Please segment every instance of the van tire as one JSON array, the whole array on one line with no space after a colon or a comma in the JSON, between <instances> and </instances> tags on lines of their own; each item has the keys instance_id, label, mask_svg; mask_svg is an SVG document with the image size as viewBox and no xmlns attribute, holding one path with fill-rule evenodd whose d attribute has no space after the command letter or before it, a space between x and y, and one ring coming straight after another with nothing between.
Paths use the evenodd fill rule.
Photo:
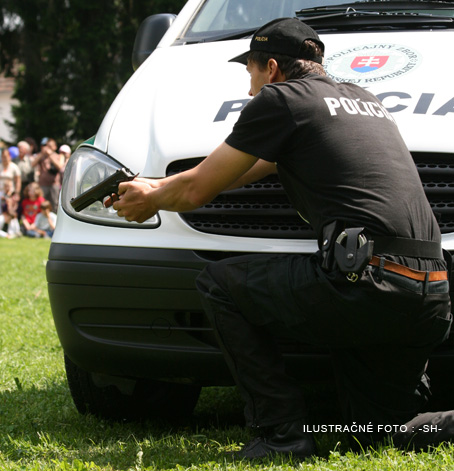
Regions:
<instances>
[{"instance_id":1,"label":"van tire","mask_svg":"<svg viewBox=\"0 0 454 471\"><path fill-rule=\"evenodd\" d=\"M161 419L178 422L188 418L192 413L196 405L201 390L200 386L174 383L170 383L148 380L127 381L133 385L126 395L115 384L97 385L93 374L82 369L75 364L65 355L65 366L68 384L75 406L80 414L91 414L103 419L133 421L140 420Z\"/></svg>"}]
</instances>

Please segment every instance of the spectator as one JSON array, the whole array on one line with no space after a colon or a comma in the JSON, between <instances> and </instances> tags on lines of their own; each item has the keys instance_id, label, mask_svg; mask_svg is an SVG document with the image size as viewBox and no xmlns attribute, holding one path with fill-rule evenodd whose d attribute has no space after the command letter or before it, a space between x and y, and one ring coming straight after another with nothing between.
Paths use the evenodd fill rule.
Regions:
<instances>
[{"instance_id":1,"label":"spectator","mask_svg":"<svg viewBox=\"0 0 454 471\"><path fill-rule=\"evenodd\" d=\"M61 173L64 162L64 157L57 153L57 145L55 139L44 137L41 142L41 151L37 154L32 163L33 166L39 169L38 183L43 192L43 195L45 199L51 202L52 207L58 207L58 201L59 193L61 186Z\"/></svg>"},{"instance_id":2,"label":"spectator","mask_svg":"<svg viewBox=\"0 0 454 471\"><path fill-rule=\"evenodd\" d=\"M24 195L24 199L22 200L21 207L22 214L21 217L21 223L23 227L23 232L26 233L30 230L35 221L37 215L41 209L41 205L45 200L43 196L43 193L38 183L32 182L25 188Z\"/></svg>"},{"instance_id":3,"label":"spectator","mask_svg":"<svg viewBox=\"0 0 454 471\"><path fill-rule=\"evenodd\" d=\"M60 146L59 150L59 154L63 156L64 158L63 166L61 172L63 174L66 167L68 161L71 155L71 149L68 144L64 144Z\"/></svg>"},{"instance_id":4,"label":"spectator","mask_svg":"<svg viewBox=\"0 0 454 471\"><path fill-rule=\"evenodd\" d=\"M8 148L4 148L1 155L0 174L0 192L4 192L4 181L10 181L13 186L13 191L20 194L21 188L21 175L19 167L11 161L11 157L10 152Z\"/></svg>"},{"instance_id":5,"label":"spectator","mask_svg":"<svg viewBox=\"0 0 454 471\"><path fill-rule=\"evenodd\" d=\"M1 213L6 212L14 216L17 217L19 205L19 196L13 189L13 183L9 180L5 180L3 183L3 191L0 192L1 208Z\"/></svg>"},{"instance_id":6,"label":"spectator","mask_svg":"<svg viewBox=\"0 0 454 471\"><path fill-rule=\"evenodd\" d=\"M19 196L13 189L13 183L9 180L5 180L3 183L3 190L0 194L1 205L0 218L0 238L12 238L21 236L20 226L17 218L17 214L19 203Z\"/></svg>"},{"instance_id":7,"label":"spectator","mask_svg":"<svg viewBox=\"0 0 454 471\"><path fill-rule=\"evenodd\" d=\"M13 238L22 236L19 223L17 218L12 216L11 214L6 211L0 214L0 238Z\"/></svg>"},{"instance_id":8,"label":"spectator","mask_svg":"<svg viewBox=\"0 0 454 471\"><path fill-rule=\"evenodd\" d=\"M23 198L23 191L28 184L34 181L35 171L32 165L31 146L27 141L23 140L23 141L18 142L17 147L19 152L18 157L16 163L19 168L21 173L22 191L21 198Z\"/></svg>"},{"instance_id":9,"label":"spectator","mask_svg":"<svg viewBox=\"0 0 454 471\"><path fill-rule=\"evenodd\" d=\"M32 156L38 152L38 147L36 141L31 137L27 137L24 139L30 146L30 152Z\"/></svg>"},{"instance_id":10,"label":"spectator","mask_svg":"<svg viewBox=\"0 0 454 471\"><path fill-rule=\"evenodd\" d=\"M33 224L31 224L31 228L26 233L27 237L44 238L51 238L55 229L56 224L57 220L57 216L52 210L51 205L49 201L43 201L40 206L41 211L37 215Z\"/></svg>"}]
</instances>

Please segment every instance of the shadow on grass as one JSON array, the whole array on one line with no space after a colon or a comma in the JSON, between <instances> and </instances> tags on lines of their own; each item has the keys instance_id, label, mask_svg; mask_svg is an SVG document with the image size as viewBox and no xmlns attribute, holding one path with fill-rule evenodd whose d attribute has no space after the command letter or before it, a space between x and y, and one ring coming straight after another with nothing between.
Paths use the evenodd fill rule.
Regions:
<instances>
[{"instance_id":1,"label":"shadow on grass","mask_svg":"<svg viewBox=\"0 0 454 471\"><path fill-rule=\"evenodd\" d=\"M193 415L188 421L175 424L151 421L135 422L113 422L100 419L90 415L80 415L76 410L69 393L66 382L48 384L46 388L24 388L19 385L15 390L0 392L0 451L11 461L31 462L40 461L48 462L53 460L71 462L75 460L94 463L98 466L111 466L116 470L140 465L144 467L171 468L177 466L201 465L212 462L223 463L232 459L224 453L236 449L251 438L250 432L244 428L243 405L236 388L204 388ZM340 423L333 389L329 387L317 388L306 391L310 420L316 423ZM322 455L328 455L330 450L338 447L339 436L319 436L318 440L321 448Z\"/></svg>"}]
</instances>

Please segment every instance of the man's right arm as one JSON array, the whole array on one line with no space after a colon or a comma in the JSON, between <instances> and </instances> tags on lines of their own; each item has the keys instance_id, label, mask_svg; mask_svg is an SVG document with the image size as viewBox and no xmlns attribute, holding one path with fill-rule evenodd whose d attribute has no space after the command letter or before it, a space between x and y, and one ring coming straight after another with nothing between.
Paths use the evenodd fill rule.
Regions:
<instances>
[{"instance_id":1,"label":"man's right arm","mask_svg":"<svg viewBox=\"0 0 454 471\"><path fill-rule=\"evenodd\" d=\"M256 157L233 148L224 142L203 161L195 167L182 173L158 180L138 179L134 181L121 183L119 187L119 200L112 204L120 217L139 222L143 222L161 210L181 212L195 209L209 202L222 191L240 184L244 181L244 177L258 161ZM263 174L263 168L259 167L249 175Z\"/></svg>"}]
</instances>

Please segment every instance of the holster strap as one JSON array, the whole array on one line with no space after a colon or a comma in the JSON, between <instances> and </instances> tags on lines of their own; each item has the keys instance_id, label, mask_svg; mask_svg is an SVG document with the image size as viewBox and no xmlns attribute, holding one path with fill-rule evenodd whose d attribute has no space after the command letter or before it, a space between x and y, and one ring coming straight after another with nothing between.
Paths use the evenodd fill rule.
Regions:
<instances>
[{"instance_id":1,"label":"holster strap","mask_svg":"<svg viewBox=\"0 0 454 471\"><path fill-rule=\"evenodd\" d=\"M424 271L416 270L388 260L385 260L383 267L384 270L393 272L411 279L419 281L441 281L448 280L448 276L446 271L434 271L428 272ZM369 265L380 267L381 257L373 256L369 263Z\"/></svg>"}]
</instances>

